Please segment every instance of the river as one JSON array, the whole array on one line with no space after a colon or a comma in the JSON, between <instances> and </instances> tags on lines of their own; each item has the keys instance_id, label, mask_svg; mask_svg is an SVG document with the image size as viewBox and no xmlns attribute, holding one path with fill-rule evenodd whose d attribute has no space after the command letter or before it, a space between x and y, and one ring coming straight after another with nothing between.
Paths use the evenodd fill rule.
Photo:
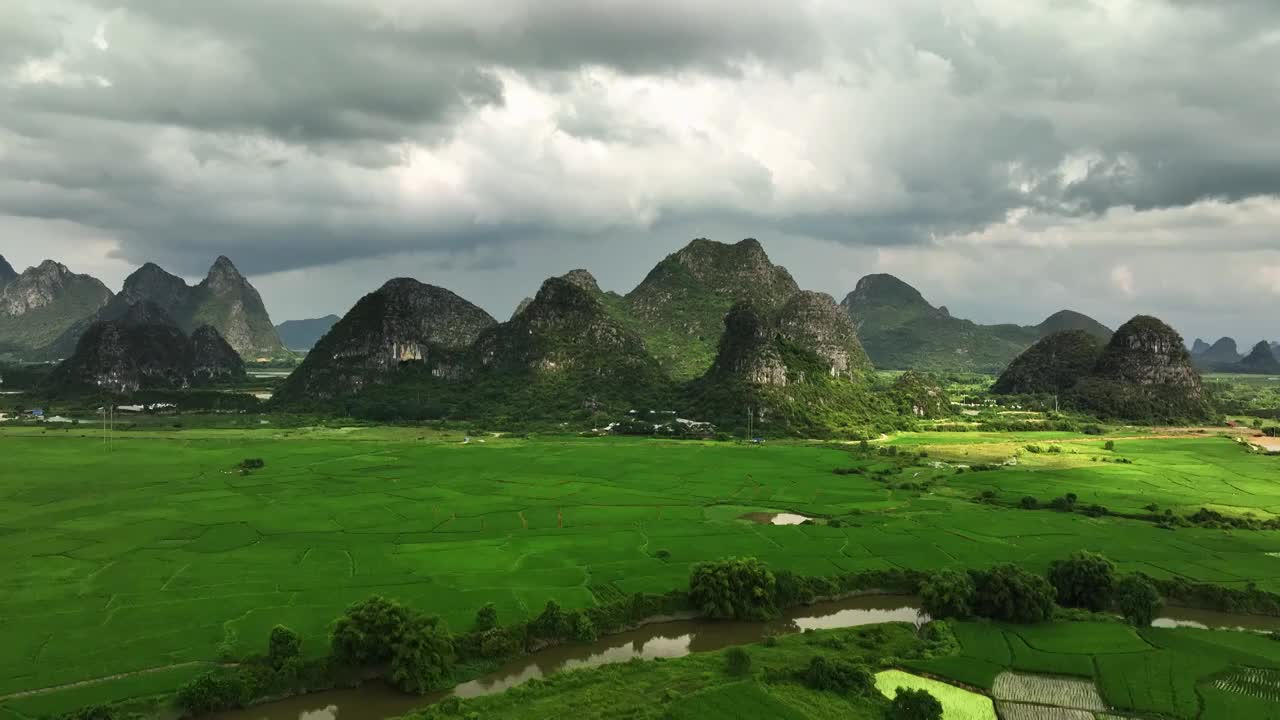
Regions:
<instances>
[{"instance_id":1,"label":"river","mask_svg":"<svg viewBox=\"0 0 1280 720\"><path fill-rule=\"evenodd\" d=\"M216 720L338 720L382 720L403 715L455 695L466 698L502 692L529 680L572 669L626 662L632 659L678 658L696 652L704 652L759 642L768 635L794 633L809 629L832 629L893 622L923 623L929 619L916 608L917 598L907 596L865 596L795 609L780 619L765 623L723 622L692 620L652 624L631 632L608 636L590 644L558 646L515 660L499 670L448 691L422 696L408 696L382 683L370 683L360 687L299 696L238 711L216 714ZM1167 607L1154 625L1163 627L1226 628L1256 631L1280 631L1280 618L1238 615Z\"/></svg>"}]
</instances>

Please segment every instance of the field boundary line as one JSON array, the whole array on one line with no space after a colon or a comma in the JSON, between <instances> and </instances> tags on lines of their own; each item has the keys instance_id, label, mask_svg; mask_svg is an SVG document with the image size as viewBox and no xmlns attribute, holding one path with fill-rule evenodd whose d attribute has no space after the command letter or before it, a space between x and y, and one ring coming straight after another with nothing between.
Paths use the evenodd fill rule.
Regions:
<instances>
[{"instance_id":1,"label":"field boundary line","mask_svg":"<svg viewBox=\"0 0 1280 720\"><path fill-rule=\"evenodd\" d=\"M199 666L220 667L237 667L237 663L219 663L207 661L191 661L133 671L95 678L54 686L23 691L0 696L0 702L54 693L77 688L133 677L163 672L182 668Z\"/></svg>"}]
</instances>

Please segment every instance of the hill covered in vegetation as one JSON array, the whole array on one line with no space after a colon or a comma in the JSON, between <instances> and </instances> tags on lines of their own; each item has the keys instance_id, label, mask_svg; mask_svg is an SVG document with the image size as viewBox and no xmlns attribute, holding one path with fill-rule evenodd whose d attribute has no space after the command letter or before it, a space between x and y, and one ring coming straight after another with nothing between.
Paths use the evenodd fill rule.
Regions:
<instances>
[{"instance_id":1,"label":"hill covered in vegetation","mask_svg":"<svg viewBox=\"0 0 1280 720\"><path fill-rule=\"evenodd\" d=\"M152 389L175 389L238 382L245 378L244 361L212 326L201 326L190 337L156 304L144 301L133 305L120 319L94 322L81 337L73 354L59 365L48 378L47 389L56 394L101 390L122 394Z\"/></svg>"},{"instance_id":2,"label":"hill covered in vegetation","mask_svg":"<svg viewBox=\"0 0 1280 720\"><path fill-rule=\"evenodd\" d=\"M992 392L999 394L1049 394L1066 392L1093 370L1103 350L1103 344L1093 335L1081 330L1068 330L1054 333L1042 339L1012 361L993 385Z\"/></svg>"},{"instance_id":3,"label":"hill covered in vegetation","mask_svg":"<svg viewBox=\"0 0 1280 720\"><path fill-rule=\"evenodd\" d=\"M1103 417L1157 424L1208 421L1216 415L1216 409L1203 385L1182 338L1176 331L1158 319L1150 316L1136 316L1117 331L1102 353L1090 374L1077 383L1069 395L1072 404Z\"/></svg>"},{"instance_id":4,"label":"hill covered in vegetation","mask_svg":"<svg viewBox=\"0 0 1280 720\"><path fill-rule=\"evenodd\" d=\"M20 274L12 275L12 268L5 263L10 279L0 285L0 351L24 357L35 356L73 326L84 324L112 300L113 294L101 281L88 275L74 273L64 265L47 259L37 267L29 268Z\"/></svg>"},{"instance_id":5,"label":"hill covered in vegetation","mask_svg":"<svg viewBox=\"0 0 1280 720\"><path fill-rule=\"evenodd\" d=\"M1057 312L1037 326L999 325L982 325L952 316L947 308L932 306L916 288L891 275L877 274L864 277L841 304L853 320L863 344L875 366L885 369L913 369L940 372L1000 372L1013 359L1042 337L1066 330L1080 330L1105 342L1111 335L1110 330L1086 315L1067 310Z\"/></svg>"}]
</instances>

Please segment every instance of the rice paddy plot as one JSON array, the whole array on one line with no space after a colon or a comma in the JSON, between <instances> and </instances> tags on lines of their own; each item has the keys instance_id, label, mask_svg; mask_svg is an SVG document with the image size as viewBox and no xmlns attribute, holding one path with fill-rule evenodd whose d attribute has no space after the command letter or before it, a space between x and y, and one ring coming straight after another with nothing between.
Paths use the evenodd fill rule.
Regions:
<instances>
[{"instance_id":1,"label":"rice paddy plot","mask_svg":"<svg viewBox=\"0 0 1280 720\"><path fill-rule=\"evenodd\" d=\"M990 698L944 683L897 670L882 671L876 675L876 687L881 694L890 699L896 697L898 689L924 690L930 693L942 704L944 712L944 720L997 720L995 707Z\"/></svg>"},{"instance_id":2,"label":"rice paddy plot","mask_svg":"<svg viewBox=\"0 0 1280 720\"><path fill-rule=\"evenodd\" d=\"M996 705L1000 720L1095 720L1095 714L1087 711L1027 704L998 701Z\"/></svg>"},{"instance_id":3,"label":"rice paddy plot","mask_svg":"<svg viewBox=\"0 0 1280 720\"><path fill-rule=\"evenodd\" d=\"M1280 704L1280 672L1273 670L1254 668L1241 668L1215 681L1212 687L1231 693L1252 697L1257 699Z\"/></svg>"},{"instance_id":4,"label":"rice paddy plot","mask_svg":"<svg viewBox=\"0 0 1280 720\"><path fill-rule=\"evenodd\" d=\"M1082 680L1007 672L997 676L991 693L997 700L1088 711L1103 711L1107 709L1093 682Z\"/></svg>"}]
</instances>

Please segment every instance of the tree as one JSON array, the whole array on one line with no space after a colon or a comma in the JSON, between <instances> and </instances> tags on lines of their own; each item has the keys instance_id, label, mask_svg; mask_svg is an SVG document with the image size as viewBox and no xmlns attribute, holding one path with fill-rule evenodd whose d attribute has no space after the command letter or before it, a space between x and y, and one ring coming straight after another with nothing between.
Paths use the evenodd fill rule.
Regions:
<instances>
[{"instance_id":1,"label":"tree","mask_svg":"<svg viewBox=\"0 0 1280 720\"><path fill-rule=\"evenodd\" d=\"M1100 612L1110 607L1115 584L1115 565L1102 555L1081 550L1073 553L1065 560L1054 561L1049 567L1049 579L1056 592L1057 602L1064 607L1084 608L1094 612Z\"/></svg>"},{"instance_id":2,"label":"tree","mask_svg":"<svg viewBox=\"0 0 1280 720\"><path fill-rule=\"evenodd\" d=\"M560 605L555 600L549 600L541 614L530 623L529 629L533 636L544 639L560 639L564 637L568 628L565 615Z\"/></svg>"},{"instance_id":3,"label":"tree","mask_svg":"<svg viewBox=\"0 0 1280 720\"><path fill-rule=\"evenodd\" d=\"M814 656L804 675L805 683L812 689L843 694L869 694L875 687L874 677L865 666L857 665L841 660L832 660L822 656Z\"/></svg>"},{"instance_id":4,"label":"tree","mask_svg":"<svg viewBox=\"0 0 1280 720\"><path fill-rule=\"evenodd\" d=\"M920 591L923 609L932 617L938 619L950 618L963 619L972 616L975 594L975 586L968 574L950 570L943 570L934 573L921 584Z\"/></svg>"},{"instance_id":5,"label":"tree","mask_svg":"<svg viewBox=\"0 0 1280 720\"><path fill-rule=\"evenodd\" d=\"M488 603L480 608L477 612L474 624L474 630L478 632L484 632L492 629L498 626L498 615L496 607L493 603Z\"/></svg>"},{"instance_id":6,"label":"tree","mask_svg":"<svg viewBox=\"0 0 1280 720\"><path fill-rule=\"evenodd\" d=\"M282 625L277 625L271 632L269 637L268 660L272 667L278 670L290 659L298 658L301 654L302 639L296 632Z\"/></svg>"},{"instance_id":7,"label":"tree","mask_svg":"<svg viewBox=\"0 0 1280 720\"><path fill-rule=\"evenodd\" d=\"M397 602L378 596L373 596L368 599L350 606L334 625L331 640L332 653L338 661L353 666L375 665L391 660L395 645L403 636L412 614Z\"/></svg>"},{"instance_id":8,"label":"tree","mask_svg":"<svg viewBox=\"0 0 1280 720\"><path fill-rule=\"evenodd\" d=\"M242 707L251 699L243 678L237 671L217 670L199 676L180 688L175 697L176 704L188 715L199 715L227 709Z\"/></svg>"},{"instance_id":9,"label":"tree","mask_svg":"<svg viewBox=\"0 0 1280 720\"><path fill-rule=\"evenodd\" d=\"M749 673L752 665L752 659L749 653L744 649L740 647L734 647L727 651L725 656L727 669L730 675L739 677L744 676Z\"/></svg>"},{"instance_id":10,"label":"tree","mask_svg":"<svg viewBox=\"0 0 1280 720\"><path fill-rule=\"evenodd\" d=\"M1130 624L1140 627L1149 627L1164 604L1153 585L1142 575L1129 575L1120 580L1115 590L1115 601L1121 613Z\"/></svg>"},{"instance_id":11,"label":"tree","mask_svg":"<svg viewBox=\"0 0 1280 720\"><path fill-rule=\"evenodd\" d=\"M1021 499L1020 504L1021 508L1031 510L1037 509L1039 504L1037 498L1030 496L1026 496Z\"/></svg>"},{"instance_id":12,"label":"tree","mask_svg":"<svg viewBox=\"0 0 1280 720\"><path fill-rule=\"evenodd\" d=\"M986 572L975 573L975 612L980 616L1003 621L1027 624L1046 621L1052 617L1054 589L1045 578L1030 573L1012 564L996 565Z\"/></svg>"},{"instance_id":13,"label":"tree","mask_svg":"<svg viewBox=\"0 0 1280 720\"><path fill-rule=\"evenodd\" d=\"M709 618L735 620L766 620L776 615L776 579L763 563L754 558L731 558L723 561L697 564L693 569L690 580L690 595L693 605Z\"/></svg>"},{"instance_id":14,"label":"tree","mask_svg":"<svg viewBox=\"0 0 1280 720\"><path fill-rule=\"evenodd\" d=\"M391 662L391 680L400 689L408 693L422 694L446 684L452 677L454 653L451 635L438 617L430 616L416 616L409 621L394 646Z\"/></svg>"},{"instance_id":15,"label":"tree","mask_svg":"<svg viewBox=\"0 0 1280 720\"><path fill-rule=\"evenodd\" d=\"M588 643L597 640L597 632L594 624L590 617L581 611L575 611L568 616L567 623L571 637L575 642Z\"/></svg>"},{"instance_id":16,"label":"tree","mask_svg":"<svg viewBox=\"0 0 1280 720\"><path fill-rule=\"evenodd\" d=\"M891 703L888 715L888 720L943 720L943 708L940 702L925 689L915 690L901 687L896 689L896 695Z\"/></svg>"}]
</instances>

